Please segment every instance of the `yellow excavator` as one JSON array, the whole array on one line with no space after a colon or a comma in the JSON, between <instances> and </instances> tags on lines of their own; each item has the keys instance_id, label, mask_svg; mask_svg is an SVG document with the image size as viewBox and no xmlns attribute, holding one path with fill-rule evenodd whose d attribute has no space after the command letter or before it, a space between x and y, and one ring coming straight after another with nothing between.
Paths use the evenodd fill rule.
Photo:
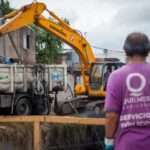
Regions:
<instances>
[{"instance_id":1,"label":"yellow excavator","mask_svg":"<svg viewBox=\"0 0 150 150\"><path fill-rule=\"evenodd\" d=\"M105 73L107 73L107 71L112 71L122 66L122 64L119 60L115 59L111 60L107 59L102 60L104 61L97 62L92 49L90 45L87 40L83 37L81 33L72 28L55 14L49 10L47 8L45 4L43 3L38 2L34 2L32 3L24 6L20 9L14 11L7 15L3 16L3 19L8 19L8 21L2 25L0 27L0 35L2 35L26 26L28 26L34 24L42 28L51 33L64 42L73 48L79 56L81 64L81 75L83 79L83 83L81 84L76 84L74 90L75 94L77 97L72 100L68 102L68 101L63 104L62 107L63 112L66 111L65 113L76 112L78 112L79 108L85 108L89 103L94 102L92 106L92 109L96 109L94 108L103 106L103 101L106 93L105 90L106 83L107 81ZM47 18L43 15L42 15L44 11L48 12L50 16ZM100 99L102 99L102 103L101 104ZM71 108L68 111L67 108Z\"/></svg>"}]
</instances>

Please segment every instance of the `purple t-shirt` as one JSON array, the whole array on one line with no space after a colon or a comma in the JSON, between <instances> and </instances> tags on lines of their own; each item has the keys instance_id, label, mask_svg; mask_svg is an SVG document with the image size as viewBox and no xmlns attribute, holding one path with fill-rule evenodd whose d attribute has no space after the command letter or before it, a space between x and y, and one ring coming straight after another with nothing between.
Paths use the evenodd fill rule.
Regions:
<instances>
[{"instance_id":1,"label":"purple t-shirt","mask_svg":"<svg viewBox=\"0 0 150 150\"><path fill-rule=\"evenodd\" d=\"M105 110L108 111L112 112L116 112L118 113L120 117L118 130L116 136L115 146L115 150L149 150L150 148L150 64L142 63L144 64L130 64L126 65L119 69L115 71L110 75L107 86L107 94L105 102Z\"/></svg>"}]
</instances>

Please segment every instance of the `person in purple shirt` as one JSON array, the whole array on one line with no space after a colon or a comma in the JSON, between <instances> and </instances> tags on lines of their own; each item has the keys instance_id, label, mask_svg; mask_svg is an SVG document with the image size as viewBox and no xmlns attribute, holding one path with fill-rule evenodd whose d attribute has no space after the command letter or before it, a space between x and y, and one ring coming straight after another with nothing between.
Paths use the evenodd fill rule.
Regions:
<instances>
[{"instance_id":1,"label":"person in purple shirt","mask_svg":"<svg viewBox=\"0 0 150 150\"><path fill-rule=\"evenodd\" d=\"M105 144L105 150L150 150L150 64L146 62L146 57L148 56L150 49L150 43L148 38L144 33L135 32L128 35L126 39L124 44L124 48L127 58L127 64L115 71L111 74L108 80L107 89L107 95L105 101L105 108L107 121L105 131L106 131Z\"/></svg>"}]
</instances>

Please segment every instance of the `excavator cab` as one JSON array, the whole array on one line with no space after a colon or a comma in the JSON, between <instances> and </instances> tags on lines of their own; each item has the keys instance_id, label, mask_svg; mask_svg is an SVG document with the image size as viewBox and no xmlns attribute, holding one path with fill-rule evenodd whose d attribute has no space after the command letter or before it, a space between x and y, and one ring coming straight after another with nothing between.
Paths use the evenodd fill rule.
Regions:
<instances>
[{"instance_id":1,"label":"excavator cab","mask_svg":"<svg viewBox=\"0 0 150 150\"><path fill-rule=\"evenodd\" d=\"M117 69L124 65L125 64L121 62L117 59L112 59L108 58L110 59L104 59L104 61L100 62L93 63L91 66L89 80L89 92L92 96L105 97L106 92L106 88L108 80L109 77L112 72Z\"/></svg>"}]
</instances>

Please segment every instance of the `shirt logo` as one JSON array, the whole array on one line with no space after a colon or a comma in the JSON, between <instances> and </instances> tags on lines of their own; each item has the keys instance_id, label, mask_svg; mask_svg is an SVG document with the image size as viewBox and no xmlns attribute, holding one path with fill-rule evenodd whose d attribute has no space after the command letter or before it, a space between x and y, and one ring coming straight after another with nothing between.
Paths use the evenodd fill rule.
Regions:
<instances>
[{"instance_id":1,"label":"shirt logo","mask_svg":"<svg viewBox=\"0 0 150 150\"><path fill-rule=\"evenodd\" d=\"M146 80L144 76L142 74L138 73L132 73L128 75L126 81L126 85L129 91L130 91L130 95L133 96L137 96L135 97L140 96L142 95L142 92L146 84ZM138 78L140 82L141 83L137 86L139 87L133 87L133 85L131 83L132 79L135 79L133 78Z\"/></svg>"}]
</instances>

